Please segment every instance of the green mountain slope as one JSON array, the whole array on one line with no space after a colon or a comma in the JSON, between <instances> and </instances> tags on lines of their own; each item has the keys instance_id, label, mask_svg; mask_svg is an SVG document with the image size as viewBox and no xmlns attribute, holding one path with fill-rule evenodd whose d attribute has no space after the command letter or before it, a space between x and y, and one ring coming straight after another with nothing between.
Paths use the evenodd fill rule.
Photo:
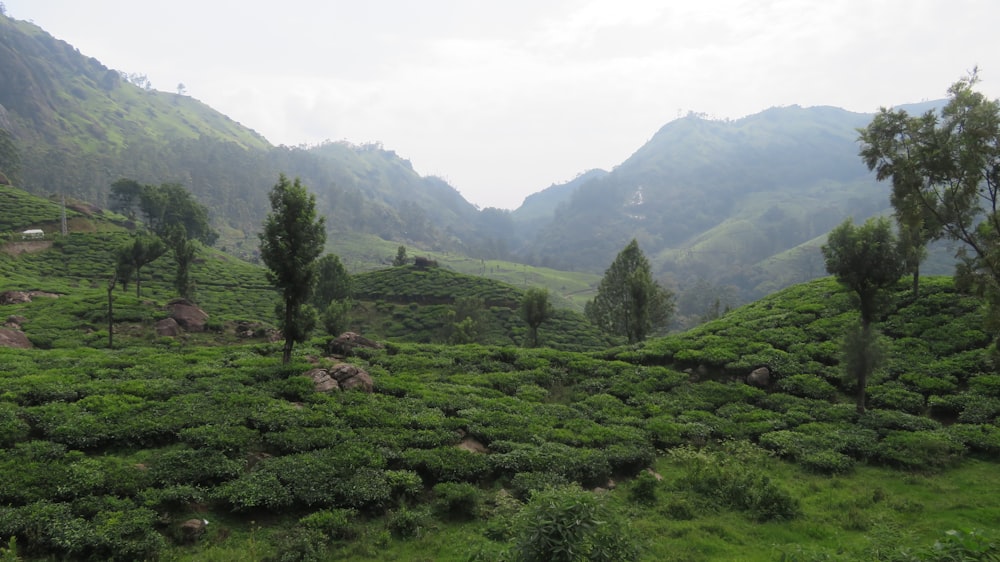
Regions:
<instances>
[{"instance_id":1,"label":"green mountain slope","mask_svg":"<svg viewBox=\"0 0 1000 562\"><path fill-rule=\"evenodd\" d=\"M647 144L607 175L579 185L551 217L550 221L522 251L528 259L556 268L581 268L599 272L631 238L636 237L660 274L682 289L702 280L737 288L740 301L752 300L778 288L823 274L811 258L782 269L776 283L766 268L772 257L801 246L803 250L816 247L813 241L850 215L860 220L888 209L888 187L876 183L857 155L857 128L865 126L872 116L829 107L802 108L795 106L771 109L736 121L710 121L694 115L666 124Z\"/></svg>"},{"instance_id":2,"label":"green mountain slope","mask_svg":"<svg viewBox=\"0 0 1000 562\"><path fill-rule=\"evenodd\" d=\"M140 87L32 24L0 15L0 100L0 127L10 133L20 158L21 187L39 195L64 194L104 205L110 183L124 176L146 183L180 182L208 206L222 235L221 244L234 253L251 256L252 238L267 211L267 193L280 173L299 177L317 196L333 235L370 234L383 239L454 251L480 252L488 236L479 232L478 211L442 179L418 176L408 161L376 144L327 143L316 147L274 147L257 133L187 96ZM360 270L372 264L356 264Z\"/></svg>"}]
</instances>

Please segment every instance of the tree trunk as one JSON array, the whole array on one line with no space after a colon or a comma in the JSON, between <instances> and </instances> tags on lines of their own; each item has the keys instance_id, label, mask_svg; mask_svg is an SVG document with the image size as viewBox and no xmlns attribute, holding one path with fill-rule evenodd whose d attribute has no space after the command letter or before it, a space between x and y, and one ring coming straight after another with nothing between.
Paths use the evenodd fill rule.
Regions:
<instances>
[{"instance_id":1,"label":"tree trunk","mask_svg":"<svg viewBox=\"0 0 1000 562\"><path fill-rule=\"evenodd\" d=\"M862 318L862 343L863 347L862 356L857 375L858 390L857 391L857 413L862 416L866 411L866 389L867 381L873 366L871 334L871 324L870 320Z\"/></svg>"},{"instance_id":2,"label":"tree trunk","mask_svg":"<svg viewBox=\"0 0 1000 562\"><path fill-rule=\"evenodd\" d=\"M920 267L919 263L913 268L912 290L914 298L919 298L919 287Z\"/></svg>"}]
</instances>

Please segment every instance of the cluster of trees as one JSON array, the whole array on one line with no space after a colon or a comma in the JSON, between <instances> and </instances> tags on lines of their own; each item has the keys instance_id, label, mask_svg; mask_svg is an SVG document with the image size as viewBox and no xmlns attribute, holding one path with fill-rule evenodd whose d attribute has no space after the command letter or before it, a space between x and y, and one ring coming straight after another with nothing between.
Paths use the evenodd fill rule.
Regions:
<instances>
[{"instance_id":1,"label":"cluster of trees","mask_svg":"<svg viewBox=\"0 0 1000 562\"><path fill-rule=\"evenodd\" d=\"M882 109L867 127L860 130L861 158L879 181L889 180L892 186L891 199L896 225L895 232L887 218L874 218L857 227L849 219L831 232L823 249L827 271L856 294L860 325L845 337L845 363L849 373L858 379L857 409L864 413L866 382L879 357L875 324L884 292L908 272L912 277L914 299L919 297L919 275L927 244L943 237L961 242L956 277L959 286L987 295L990 324L1000 325L1000 148L1000 101L988 99L973 88L979 82L976 69L970 75L949 87L950 101L940 110L930 110L916 117L903 110Z\"/></svg>"},{"instance_id":2,"label":"cluster of trees","mask_svg":"<svg viewBox=\"0 0 1000 562\"><path fill-rule=\"evenodd\" d=\"M182 185L169 183L158 186L142 184L132 179L122 178L112 184L109 197L109 208L134 220L141 219L146 227L136 232L131 242L119 250L116 277L126 289L130 279L135 278L137 296L141 295L141 269L168 252L172 254L177 264L174 284L179 296L188 299L193 298L194 287L190 279L190 269L198 250L198 244L212 245L219 236L210 226L207 207L198 202Z\"/></svg>"}]
</instances>

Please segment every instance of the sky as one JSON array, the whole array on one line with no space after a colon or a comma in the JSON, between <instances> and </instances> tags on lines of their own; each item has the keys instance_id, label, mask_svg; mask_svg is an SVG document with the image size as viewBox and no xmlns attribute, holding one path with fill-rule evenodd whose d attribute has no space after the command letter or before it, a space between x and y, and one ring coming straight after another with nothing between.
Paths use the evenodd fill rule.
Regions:
<instances>
[{"instance_id":1,"label":"sky","mask_svg":"<svg viewBox=\"0 0 1000 562\"><path fill-rule=\"evenodd\" d=\"M264 135L271 143L295 146L345 140L357 144L376 142L410 160L419 174L440 176L478 207L517 208L528 195L597 167L609 170L623 162L665 124L692 111L716 119L736 119L777 106L835 106L858 112L946 97L948 87L978 65L981 79L978 89L992 99L1000 97L1000 45L995 38L1000 6L995 0L595 0L285 0L266 2L255 0L1 0L9 17L30 21L113 69L146 75L155 89L176 93L182 83L186 93Z\"/></svg>"}]
</instances>

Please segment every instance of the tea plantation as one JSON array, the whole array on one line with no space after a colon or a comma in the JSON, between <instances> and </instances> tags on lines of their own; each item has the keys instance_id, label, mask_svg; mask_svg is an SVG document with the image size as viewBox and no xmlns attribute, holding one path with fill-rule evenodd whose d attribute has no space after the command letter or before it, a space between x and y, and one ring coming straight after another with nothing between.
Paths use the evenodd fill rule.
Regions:
<instances>
[{"instance_id":1,"label":"tea plantation","mask_svg":"<svg viewBox=\"0 0 1000 562\"><path fill-rule=\"evenodd\" d=\"M842 374L840 338L856 317L848 294L829 278L792 287L689 331L631 347L615 346L568 311L541 329L543 348L521 348L525 328L517 325L517 289L440 269L394 268L356 276L355 326L385 346L331 358L323 336L297 348L291 365L280 364L280 344L268 340L276 297L258 267L206 250L193 270L198 304L210 314L206 332L158 337L152 325L167 315L172 265L167 256L143 270L143 293L114 289L115 340L107 349L107 302L113 250L126 233L104 232L56 237L48 249L16 255L0 253L0 291L35 291L32 301L0 305L0 317L20 326L33 348L0 350L0 560L891 560L995 560L1000 539L1000 384L979 299L957 292L949 278L926 278L919 300L901 283L881 323L886 359L869 382L867 413L856 413L853 382ZM480 298L490 310L484 344L435 344L443 312L461 297ZM369 372L374 390L317 392L308 371L343 361ZM747 374L766 365L771 379L758 387L746 382Z\"/></svg>"}]
</instances>

